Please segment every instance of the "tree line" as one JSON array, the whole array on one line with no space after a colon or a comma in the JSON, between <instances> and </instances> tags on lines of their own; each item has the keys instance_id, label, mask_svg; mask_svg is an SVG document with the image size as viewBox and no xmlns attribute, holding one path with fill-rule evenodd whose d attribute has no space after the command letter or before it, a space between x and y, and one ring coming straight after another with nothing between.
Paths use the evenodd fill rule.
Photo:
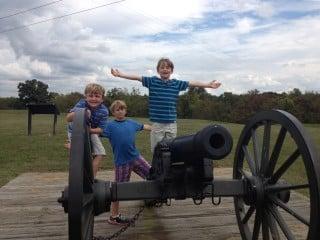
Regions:
<instances>
[{"instance_id":1,"label":"tree line","mask_svg":"<svg viewBox=\"0 0 320 240\"><path fill-rule=\"evenodd\" d=\"M284 93L265 92L261 93L255 89L243 94L234 94L230 92L225 92L219 96L214 96L208 93L205 89L193 87L190 87L187 92L180 95L177 105L178 118L203 119L226 122L243 123L251 116L257 112L270 109L280 109L289 112L305 123L320 123L320 94L316 92L308 92L302 93L297 87L288 93ZM68 112L80 98L83 98L83 94L78 92L74 92L67 94L60 94L52 92L48 92L48 85L34 79L25 81L25 83L19 83L18 88L19 98L10 97L8 98L0 98L0 109L24 109L27 103L55 103L61 112ZM128 104L128 115L134 117L148 117L148 96L140 93L138 89L134 88L130 91L126 89L114 88L107 91L104 102L107 107L116 99L122 99Z\"/></svg>"}]
</instances>

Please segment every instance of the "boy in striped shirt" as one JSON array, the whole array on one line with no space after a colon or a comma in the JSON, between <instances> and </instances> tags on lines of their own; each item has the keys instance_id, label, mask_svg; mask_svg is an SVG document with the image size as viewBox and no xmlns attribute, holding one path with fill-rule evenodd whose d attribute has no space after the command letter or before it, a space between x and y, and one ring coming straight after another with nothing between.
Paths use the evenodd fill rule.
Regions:
<instances>
[{"instance_id":1,"label":"boy in striped shirt","mask_svg":"<svg viewBox=\"0 0 320 240\"><path fill-rule=\"evenodd\" d=\"M174 70L174 66L171 60L167 58L161 58L158 62L157 67L157 71L160 77L155 76L149 77L127 74L121 72L117 69L111 69L111 73L113 76L142 82L142 86L149 88L149 117L151 122L153 122L152 128L150 136L152 154L157 143L161 141L164 137L169 138L175 138L177 134L177 128L176 121L177 117L176 106L180 91L184 91L190 86L194 87L209 88L216 89L222 84L214 80L208 83L204 83L197 81L185 81L173 79L169 79Z\"/></svg>"}]
</instances>

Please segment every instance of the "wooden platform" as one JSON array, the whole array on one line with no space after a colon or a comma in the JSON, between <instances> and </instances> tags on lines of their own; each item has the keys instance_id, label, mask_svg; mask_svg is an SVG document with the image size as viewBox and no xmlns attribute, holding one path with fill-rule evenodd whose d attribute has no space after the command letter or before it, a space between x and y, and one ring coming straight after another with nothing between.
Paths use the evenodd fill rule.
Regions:
<instances>
[{"instance_id":1,"label":"wooden platform","mask_svg":"<svg viewBox=\"0 0 320 240\"><path fill-rule=\"evenodd\" d=\"M67 182L67 173L25 173L16 178L0 189L0 239L24 239L57 240L68 239L67 215L63 211L62 207L56 202ZM167 240L172 239L177 240L200 239L226 239L230 240L235 239L241 239L235 217L232 198L223 198L220 206L213 206L210 199L206 199L202 205L198 206L194 205L191 199L180 201L173 201L172 206L153 209L145 209L137 222L135 227L131 227L117 239ZM95 235L110 235L119 229L119 227L107 224L106 220L109 215L105 213L95 218ZM130 216L134 215L138 210L142 203L138 201L132 201L130 202L122 202L120 206L124 214ZM231 178L231 169L220 169L215 169L215 175L224 176L229 179ZM113 172L109 171L99 172L98 179L105 180L109 180L113 179Z\"/></svg>"}]
</instances>

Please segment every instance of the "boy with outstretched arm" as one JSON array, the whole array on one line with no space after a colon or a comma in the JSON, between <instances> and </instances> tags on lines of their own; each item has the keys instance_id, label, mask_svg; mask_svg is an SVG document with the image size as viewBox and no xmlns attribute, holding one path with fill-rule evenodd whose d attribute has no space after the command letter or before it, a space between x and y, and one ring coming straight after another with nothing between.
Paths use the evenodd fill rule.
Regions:
<instances>
[{"instance_id":1,"label":"boy with outstretched arm","mask_svg":"<svg viewBox=\"0 0 320 240\"><path fill-rule=\"evenodd\" d=\"M222 84L214 80L207 83L196 81L181 81L183 80L169 79L174 70L174 66L171 60L167 58L161 58L158 62L157 67L157 71L160 77L155 76L149 77L127 74L121 72L117 69L111 69L111 73L113 76L142 82L142 86L149 88L149 117L151 122L153 122L150 138L151 142L151 151L153 152L157 143L165 137L170 138L175 138L177 134L177 128L176 121L177 115L176 108L179 92L186 90L189 86L196 87L217 89Z\"/></svg>"},{"instance_id":2,"label":"boy with outstretched arm","mask_svg":"<svg viewBox=\"0 0 320 240\"><path fill-rule=\"evenodd\" d=\"M138 151L135 145L136 132L144 130L151 130L151 126L147 124L143 124L127 118L126 119L127 107L124 101L116 100L110 105L110 110L115 119L107 124L103 131L102 136L108 138L112 147L114 159L115 182L129 182L132 171L139 175L141 178L146 179L151 166L149 164ZM122 224L129 224L130 220L119 213L119 201L111 203L111 214L108 223L117 225Z\"/></svg>"}]
</instances>

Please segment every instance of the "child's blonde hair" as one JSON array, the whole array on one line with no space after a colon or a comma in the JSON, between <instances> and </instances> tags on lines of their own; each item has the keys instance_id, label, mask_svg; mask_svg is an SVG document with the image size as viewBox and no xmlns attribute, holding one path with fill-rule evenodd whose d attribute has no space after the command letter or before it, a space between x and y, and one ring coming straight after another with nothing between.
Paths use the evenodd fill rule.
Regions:
<instances>
[{"instance_id":1,"label":"child's blonde hair","mask_svg":"<svg viewBox=\"0 0 320 240\"><path fill-rule=\"evenodd\" d=\"M172 61L168 58L161 58L158 62L157 67L157 71L159 71L160 66L164 63L166 63L172 70L173 72L174 66L174 65Z\"/></svg>"},{"instance_id":2,"label":"child's blonde hair","mask_svg":"<svg viewBox=\"0 0 320 240\"><path fill-rule=\"evenodd\" d=\"M116 109L120 108L125 109L127 109L127 106L125 102L121 100L116 100L111 104L110 109L110 110L113 114L114 113Z\"/></svg>"},{"instance_id":3,"label":"child's blonde hair","mask_svg":"<svg viewBox=\"0 0 320 240\"><path fill-rule=\"evenodd\" d=\"M86 85L84 93L85 93L86 96L86 94L95 93L101 94L103 97L105 93L105 89L100 85L95 83L89 83L91 84Z\"/></svg>"}]
</instances>

